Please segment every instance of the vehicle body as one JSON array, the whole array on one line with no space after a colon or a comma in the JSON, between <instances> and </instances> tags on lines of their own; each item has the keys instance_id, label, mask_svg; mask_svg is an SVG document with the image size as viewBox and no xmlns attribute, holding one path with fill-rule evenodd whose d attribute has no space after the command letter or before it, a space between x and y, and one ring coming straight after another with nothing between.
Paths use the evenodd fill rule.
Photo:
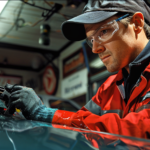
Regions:
<instances>
[{"instance_id":1,"label":"vehicle body","mask_svg":"<svg viewBox=\"0 0 150 150\"><path fill-rule=\"evenodd\" d=\"M15 112L13 116L7 116L1 111L0 114L0 150L25 150L29 149L36 150L100 150L131 150L150 149L150 140L143 139L118 135L108 133L104 132L93 131L86 129L81 129L73 127L69 127L64 125L60 125L43 122L30 120L26 120L22 115L22 113ZM0 111L4 107L3 103L0 103Z\"/></svg>"},{"instance_id":2,"label":"vehicle body","mask_svg":"<svg viewBox=\"0 0 150 150\"><path fill-rule=\"evenodd\" d=\"M128 137L116 135L108 133L93 131L82 129L75 128L71 127L67 127L62 125L54 125L49 123L29 120L21 119L16 116L10 116L0 115L0 149L3 150L25 150L29 149L36 150L100 150L128 150L132 149L136 150L145 149L150 149L150 140L140 139L132 137Z\"/></svg>"},{"instance_id":3,"label":"vehicle body","mask_svg":"<svg viewBox=\"0 0 150 150\"><path fill-rule=\"evenodd\" d=\"M124 136L112 134L104 132L92 131L91 130L72 127L69 127L64 125L60 125L54 124L38 121L31 120L27 120L23 117L21 112L15 112L14 115L9 116L5 115L4 110L7 109L3 102L1 100L0 103L0 139L0 150L25 150L29 149L36 150L80 150L116 150L128 150L132 149L137 150L144 149L150 149L150 140Z\"/></svg>"}]
</instances>

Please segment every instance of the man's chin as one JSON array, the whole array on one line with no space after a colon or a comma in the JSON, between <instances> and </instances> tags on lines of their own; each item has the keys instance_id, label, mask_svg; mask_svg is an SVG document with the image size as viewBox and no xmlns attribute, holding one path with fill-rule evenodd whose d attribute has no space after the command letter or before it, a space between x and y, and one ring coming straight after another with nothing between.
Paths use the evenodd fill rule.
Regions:
<instances>
[{"instance_id":1,"label":"man's chin","mask_svg":"<svg viewBox=\"0 0 150 150\"><path fill-rule=\"evenodd\" d=\"M119 69L117 68L112 67L108 67L106 66L108 72L112 73L115 72L119 71Z\"/></svg>"}]
</instances>

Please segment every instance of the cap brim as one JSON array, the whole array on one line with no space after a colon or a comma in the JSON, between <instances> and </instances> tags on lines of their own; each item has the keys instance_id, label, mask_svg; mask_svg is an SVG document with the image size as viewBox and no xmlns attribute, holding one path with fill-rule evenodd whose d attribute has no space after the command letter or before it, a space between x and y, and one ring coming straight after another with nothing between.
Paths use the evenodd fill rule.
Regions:
<instances>
[{"instance_id":1,"label":"cap brim","mask_svg":"<svg viewBox=\"0 0 150 150\"><path fill-rule=\"evenodd\" d=\"M113 16L119 12L97 11L93 11L91 12L87 12L71 19L66 21L62 24L62 31L64 36L69 40L75 41L79 41L84 39L86 38L85 27L84 29L84 24L92 24L96 23L101 22Z\"/></svg>"}]
</instances>

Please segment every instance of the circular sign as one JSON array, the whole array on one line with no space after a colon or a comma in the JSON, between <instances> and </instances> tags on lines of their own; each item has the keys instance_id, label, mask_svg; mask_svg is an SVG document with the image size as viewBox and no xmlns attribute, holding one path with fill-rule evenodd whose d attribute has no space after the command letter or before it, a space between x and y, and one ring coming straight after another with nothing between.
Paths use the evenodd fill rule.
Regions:
<instances>
[{"instance_id":1,"label":"circular sign","mask_svg":"<svg viewBox=\"0 0 150 150\"><path fill-rule=\"evenodd\" d=\"M56 90L57 85L57 81L55 73L52 67L50 66L48 66L45 71L43 77L43 84L45 92L49 95L53 95Z\"/></svg>"}]
</instances>

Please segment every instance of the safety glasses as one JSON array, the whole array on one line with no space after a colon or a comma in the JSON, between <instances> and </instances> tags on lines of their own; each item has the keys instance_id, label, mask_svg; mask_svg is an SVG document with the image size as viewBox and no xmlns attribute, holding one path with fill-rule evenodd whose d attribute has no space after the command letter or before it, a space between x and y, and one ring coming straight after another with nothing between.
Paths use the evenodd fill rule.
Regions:
<instances>
[{"instance_id":1,"label":"safety glasses","mask_svg":"<svg viewBox=\"0 0 150 150\"><path fill-rule=\"evenodd\" d=\"M105 42L106 42L111 39L114 34L119 30L119 26L117 22L123 19L128 16L130 15L128 14L125 15L117 19L107 23L103 25L96 30L95 31L91 36L86 38L86 41L88 45L92 48L93 46L93 41L97 42L97 43L101 44Z\"/></svg>"}]
</instances>

